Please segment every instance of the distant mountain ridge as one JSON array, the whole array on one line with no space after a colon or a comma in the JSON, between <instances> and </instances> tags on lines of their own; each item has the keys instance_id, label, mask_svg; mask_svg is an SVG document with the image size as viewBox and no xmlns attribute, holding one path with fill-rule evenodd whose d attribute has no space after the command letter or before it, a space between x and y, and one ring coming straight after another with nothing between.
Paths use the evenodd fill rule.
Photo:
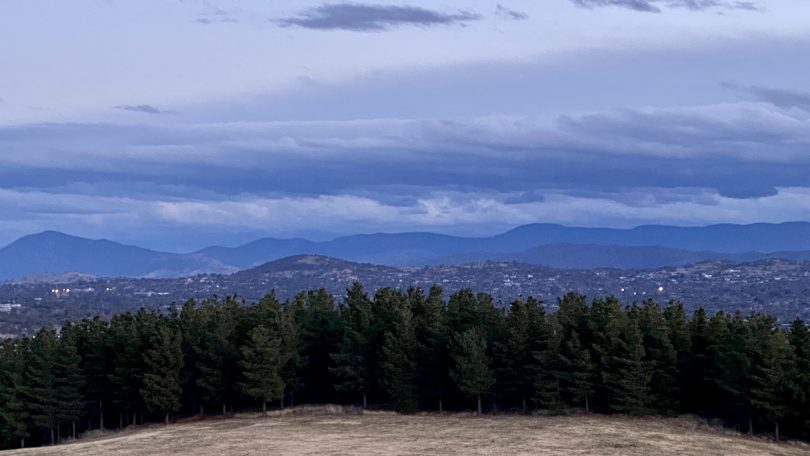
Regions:
<instances>
[{"instance_id":1,"label":"distant mountain ridge","mask_svg":"<svg viewBox=\"0 0 810 456\"><path fill-rule=\"evenodd\" d=\"M302 239L263 238L238 247L211 246L191 253L167 253L105 240L92 240L51 231L26 236L0 249L0 280L47 274L73 272L106 277L175 277L206 273L230 273L289 256L310 254L330 256L352 261L395 266L421 266L429 264L455 264L480 261L515 261L561 268L643 268L673 266L709 260L740 262L768 258L782 258L796 261L810 260L810 222L788 222L779 224L715 225L700 227L684 227L649 225L628 229L569 227L553 224L534 224L521 226L496 236L484 237L464 237L425 232L363 234L339 237L330 241L318 242Z\"/></svg>"}]
</instances>

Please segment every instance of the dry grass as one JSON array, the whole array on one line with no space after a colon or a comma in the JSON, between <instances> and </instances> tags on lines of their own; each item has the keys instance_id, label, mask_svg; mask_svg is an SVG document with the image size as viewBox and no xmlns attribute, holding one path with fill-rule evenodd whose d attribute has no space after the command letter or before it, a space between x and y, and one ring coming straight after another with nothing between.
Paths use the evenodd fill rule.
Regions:
<instances>
[{"instance_id":1,"label":"dry grass","mask_svg":"<svg viewBox=\"0 0 810 456\"><path fill-rule=\"evenodd\" d=\"M763 439L746 437L727 430L714 428L692 418L665 419L595 416L532 417L524 416L491 416L479 418L465 414L438 415L432 414L405 416L382 412L365 412L333 406L296 408L274 413L270 418L242 415L231 419L191 421L166 426L156 425L84 438L76 442L51 448L37 448L9 452L8 455L163 455L182 456L279 454L284 455L516 455L695 455L700 456L731 455L810 455L810 445L795 443L773 443Z\"/></svg>"}]
</instances>

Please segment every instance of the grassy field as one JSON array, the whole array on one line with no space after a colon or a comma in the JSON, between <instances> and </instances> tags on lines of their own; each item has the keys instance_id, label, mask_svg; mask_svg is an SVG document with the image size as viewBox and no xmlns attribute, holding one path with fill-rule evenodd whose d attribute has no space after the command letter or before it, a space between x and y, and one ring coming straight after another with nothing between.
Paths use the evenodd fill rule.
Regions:
<instances>
[{"instance_id":1,"label":"grassy field","mask_svg":"<svg viewBox=\"0 0 810 456\"><path fill-rule=\"evenodd\" d=\"M11 455L161 455L184 456L227 455L429 455L697 455L701 456L730 455L810 455L810 445L795 443L773 443L763 439L746 437L727 430L713 428L689 418L658 419L597 416L542 417L538 416L491 416L478 418L465 414L404 416L380 412L350 414L333 407L327 408L289 410L263 419L250 414L224 420L214 419L178 423L167 426L153 425L88 437L75 442L50 448L35 448L4 453Z\"/></svg>"}]
</instances>

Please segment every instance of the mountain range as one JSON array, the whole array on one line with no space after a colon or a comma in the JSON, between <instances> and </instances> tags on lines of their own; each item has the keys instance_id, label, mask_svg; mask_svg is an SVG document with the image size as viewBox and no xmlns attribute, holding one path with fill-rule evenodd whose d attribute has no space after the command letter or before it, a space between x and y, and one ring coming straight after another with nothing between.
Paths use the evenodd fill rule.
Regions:
<instances>
[{"instance_id":1,"label":"mountain range","mask_svg":"<svg viewBox=\"0 0 810 456\"><path fill-rule=\"evenodd\" d=\"M810 222L789 222L780 224L720 225L689 227L650 225L627 229L570 227L553 224L529 224L491 237L463 237L424 232L364 234L340 237L322 242L299 239L264 238L236 247L211 246L191 253L167 253L105 240L93 240L50 231L25 236L0 249L0 281L44 274L72 272L108 277L176 277L207 273L231 273L291 255L314 254L342 258L347 260L394 266L416 266L493 261L514 261L560 268L590 268L607 267L625 269L675 266L709 260L741 262L770 258L779 258L797 261L810 260Z\"/></svg>"}]
</instances>

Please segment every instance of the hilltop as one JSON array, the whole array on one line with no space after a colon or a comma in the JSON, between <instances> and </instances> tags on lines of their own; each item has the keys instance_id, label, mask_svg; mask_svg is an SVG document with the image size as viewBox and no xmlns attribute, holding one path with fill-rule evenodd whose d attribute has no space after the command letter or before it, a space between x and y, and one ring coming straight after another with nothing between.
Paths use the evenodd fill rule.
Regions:
<instances>
[{"instance_id":1,"label":"hilltop","mask_svg":"<svg viewBox=\"0 0 810 456\"><path fill-rule=\"evenodd\" d=\"M552 417L500 415L477 418L464 414L434 415L400 415L384 412L372 412L364 414L322 413L311 414L287 411L265 419L244 415L225 420L191 421L167 426L153 425L109 434L65 445L9 451L8 455L36 455L47 456L65 454L202 456L227 454L256 455L272 453L288 455L338 455L351 454L361 456L401 454L437 455L485 455L496 454L591 455L728 456L751 455L796 456L809 454L810 446L803 444L775 443L759 438L752 438L727 430L714 428L690 418L635 418L616 416L581 415Z\"/></svg>"}]
</instances>

